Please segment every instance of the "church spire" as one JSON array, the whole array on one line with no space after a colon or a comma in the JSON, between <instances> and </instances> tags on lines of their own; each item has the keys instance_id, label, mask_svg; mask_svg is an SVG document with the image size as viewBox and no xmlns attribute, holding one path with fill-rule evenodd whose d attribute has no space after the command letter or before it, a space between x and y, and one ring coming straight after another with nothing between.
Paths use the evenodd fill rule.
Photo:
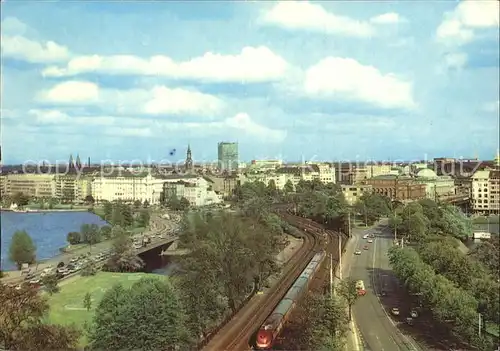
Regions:
<instances>
[{"instance_id":1,"label":"church spire","mask_svg":"<svg viewBox=\"0 0 500 351\"><path fill-rule=\"evenodd\" d=\"M185 170L186 172L190 172L191 171L193 167L192 154L190 146L190 144L188 144L187 152L186 156L185 165Z\"/></svg>"},{"instance_id":2,"label":"church spire","mask_svg":"<svg viewBox=\"0 0 500 351\"><path fill-rule=\"evenodd\" d=\"M72 154L70 154L70 156L68 164L70 169L74 167L74 162Z\"/></svg>"},{"instance_id":3,"label":"church spire","mask_svg":"<svg viewBox=\"0 0 500 351\"><path fill-rule=\"evenodd\" d=\"M81 169L81 163L80 159L79 154L77 154L76 161L75 160L75 165L77 169Z\"/></svg>"}]
</instances>

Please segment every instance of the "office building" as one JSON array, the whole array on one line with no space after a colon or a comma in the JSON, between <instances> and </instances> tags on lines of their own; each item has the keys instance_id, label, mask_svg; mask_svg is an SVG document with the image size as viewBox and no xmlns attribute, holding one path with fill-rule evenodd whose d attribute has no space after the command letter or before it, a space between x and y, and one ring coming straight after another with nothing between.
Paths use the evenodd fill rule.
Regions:
<instances>
[{"instance_id":1,"label":"office building","mask_svg":"<svg viewBox=\"0 0 500 351\"><path fill-rule=\"evenodd\" d=\"M218 145L218 165L220 170L230 172L238 170L239 159L238 148L238 143L234 142L219 142Z\"/></svg>"}]
</instances>

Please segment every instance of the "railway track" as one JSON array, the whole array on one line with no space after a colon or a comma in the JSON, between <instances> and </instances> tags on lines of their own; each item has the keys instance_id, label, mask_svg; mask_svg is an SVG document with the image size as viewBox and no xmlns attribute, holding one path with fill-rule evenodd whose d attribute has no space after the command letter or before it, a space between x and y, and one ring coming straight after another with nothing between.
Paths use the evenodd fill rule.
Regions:
<instances>
[{"instance_id":1,"label":"railway track","mask_svg":"<svg viewBox=\"0 0 500 351\"><path fill-rule=\"evenodd\" d=\"M267 295L255 296L225 325L204 349L217 351L222 350L228 350L232 351L243 350L251 350L252 341L254 334L281 300L286 293L312 258L316 252L323 250L329 244L329 237L320 225L304 218L295 216L278 210L280 217L292 225L302 230L304 238L304 243L301 248L291 259L289 263L285 268L282 278L278 283Z\"/></svg>"}]
</instances>

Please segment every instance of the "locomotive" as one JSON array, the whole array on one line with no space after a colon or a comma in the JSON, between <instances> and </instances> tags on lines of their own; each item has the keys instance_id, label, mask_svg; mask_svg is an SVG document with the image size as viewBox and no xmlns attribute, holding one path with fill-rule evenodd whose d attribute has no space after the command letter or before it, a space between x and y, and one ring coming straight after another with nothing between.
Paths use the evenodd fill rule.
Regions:
<instances>
[{"instance_id":1,"label":"locomotive","mask_svg":"<svg viewBox=\"0 0 500 351\"><path fill-rule=\"evenodd\" d=\"M262 325L257 333L256 342L256 348L260 350L268 350L273 346L274 342L284 326L301 296L306 292L315 274L318 270L326 255L325 251L315 254L306 267L280 302Z\"/></svg>"}]
</instances>

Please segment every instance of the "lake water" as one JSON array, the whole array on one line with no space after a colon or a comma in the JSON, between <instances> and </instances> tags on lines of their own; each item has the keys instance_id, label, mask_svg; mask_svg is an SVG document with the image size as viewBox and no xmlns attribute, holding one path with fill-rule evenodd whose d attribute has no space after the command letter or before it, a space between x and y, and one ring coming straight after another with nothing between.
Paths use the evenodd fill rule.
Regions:
<instances>
[{"instance_id":1,"label":"lake water","mask_svg":"<svg viewBox=\"0 0 500 351\"><path fill-rule=\"evenodd\" d=\"M16 270L15 266L8 258L8 252L12 237L15 231L20 230L24 230L30 235L37 247L37 260L43 260L56 256L60 253L59 249L67 245L66 238L68 232L75 231L80 231L81 224L96 224L100 226L108 224L95 214L88 212L55 212L33 213L27 213L5 212L0 212L1 234L1 257L0 266L2 270Z\"/></svg>"}]
</instances>

